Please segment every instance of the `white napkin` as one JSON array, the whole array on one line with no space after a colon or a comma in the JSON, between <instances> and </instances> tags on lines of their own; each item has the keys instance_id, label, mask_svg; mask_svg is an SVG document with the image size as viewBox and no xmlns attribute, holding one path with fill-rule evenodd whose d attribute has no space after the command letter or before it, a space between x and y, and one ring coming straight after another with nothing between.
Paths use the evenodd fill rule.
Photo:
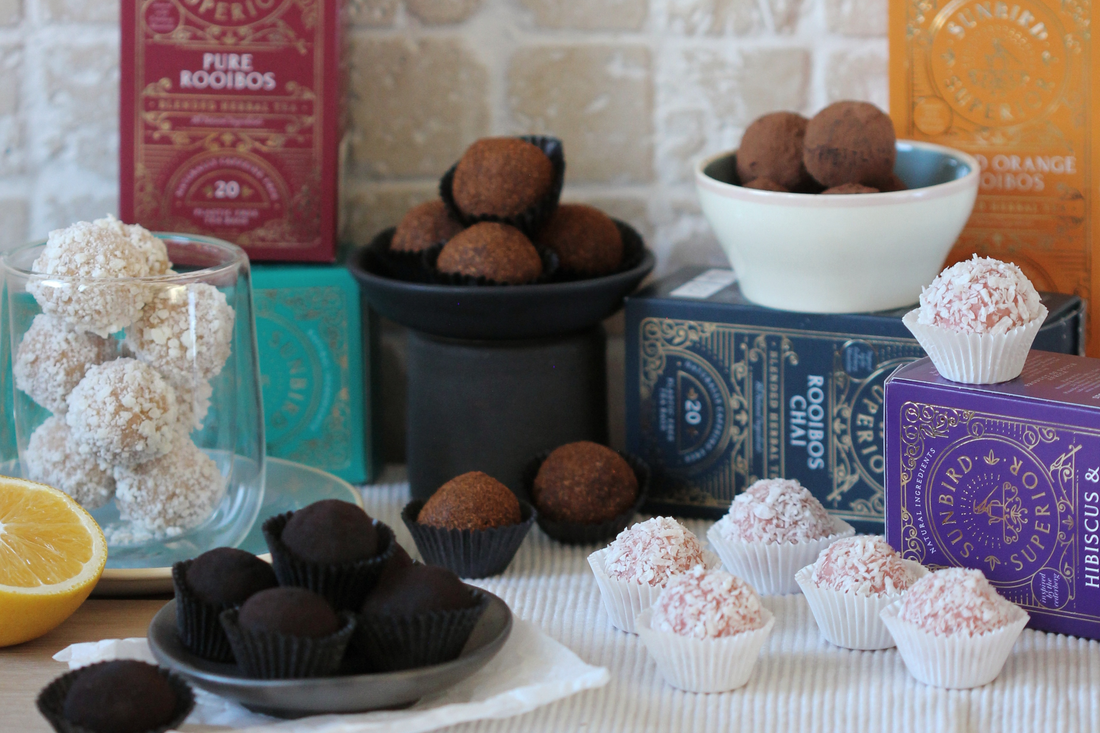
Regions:
<instances>
[{"instance_id":1,"label":"white napkin","mask_svg":"<svg viewBox=\"0 0 1100 733\"><path fill-rule=\"evenodd\" d=\"M473 720L506 718L524 713L582 691L602 687L610 680L607 668L588 665L566 647L552 639L531 623L514 617L511 635L499 653L482 669L456 686L428 698L405 710L339 715L324 715L287 721L253 713L234 703L195 687L196 707L185 723L227 726L236 729L256 732L274 729L299 733L418 733ZM136 659L155 663L145 638L105 640L71 645L54 655L54 660L67 663L72 670L95 662L119 659Z\"/></svg>"}]
</instances>

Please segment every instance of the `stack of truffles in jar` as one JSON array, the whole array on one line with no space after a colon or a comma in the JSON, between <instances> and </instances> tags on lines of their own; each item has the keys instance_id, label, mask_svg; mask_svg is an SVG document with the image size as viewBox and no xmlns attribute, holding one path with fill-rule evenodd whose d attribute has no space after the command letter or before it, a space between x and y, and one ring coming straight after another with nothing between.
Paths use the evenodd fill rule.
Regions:
<instances>
[{"instance_id":1,"label":"stack of truffles in jar","mask_svg":"<svg viewBox=\"0 0 1100 733\"><path fill-rule=\"evenodd\" d=\"M177 535L200 524L211 515L223 495L224 481L216 464L195 445L189 434L203 425L213 391L211 382L221 371L229 356L235 314L225 295L211 284L178 281L163 242L143 228L110 217L51 232L40 256L34 261L27 289L41 308L23 337L12 360L15 386L52 413L31 435L22 459L28 478L60 488L90 510L115 499L122 520L129 522L137 537Z\"/></svg>"}]
</instances>

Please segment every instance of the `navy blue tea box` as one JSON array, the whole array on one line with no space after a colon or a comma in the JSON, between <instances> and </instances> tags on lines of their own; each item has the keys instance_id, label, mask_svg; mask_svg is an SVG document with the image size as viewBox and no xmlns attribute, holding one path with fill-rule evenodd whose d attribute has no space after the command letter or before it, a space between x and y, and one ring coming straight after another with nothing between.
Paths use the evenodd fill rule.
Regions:
<instances>
[{"instance_id":1,"label":"navy blue tea box","mask_svg":"<svg viewBox=\"0 0 1100 733\"><path fill-rule=\"evenodd\" d=\"M927 358L904 366L892 373L885 386L886 445L886 539L905 557L931 567L961 566L981 569L1000 593L1029 612L1033 628L1100 639L1100 360L1032 351L1019 378L995 385L961 385L942 378Z\"/></svg>"},{"instance_id":2,"label":"navy blue tea box","mask_svg":"<svg viewBox=\"0 0 1100 733\"><path fill-rule=\"evenodd\" d=\"M869 314L820 315L777 311L752 304L742 296L731 271L689 267L653 284L626 300L626 417L628 449L648 461L655 474L647 508L650 512L717 519L725 514L734 496L759 478L779 476L798 479L833 513L854 525L861 532L882 532L884 519L883 384L897 367L925 356L900 319L909 308ZM1037 349L1075 354L1083 352L1083 302L1077 296L1042 294L1050 316L1034 342Z\"/></svg>"}]
</instances>

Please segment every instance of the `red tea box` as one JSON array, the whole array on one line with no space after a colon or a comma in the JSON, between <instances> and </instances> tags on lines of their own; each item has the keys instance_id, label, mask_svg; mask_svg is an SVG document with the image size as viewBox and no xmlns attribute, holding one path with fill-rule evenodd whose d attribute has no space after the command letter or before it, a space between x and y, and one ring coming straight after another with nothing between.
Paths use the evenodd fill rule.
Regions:
<instances>
[{"instance_id":1,"label":"red tea box","mask_svg":"<svg viewBox=\"0 0 1100 733\"><path fill-rule=\"evenodd\" d=\"M319 0L122 0L120 215L124 221L139 223L151 230L196 233L225 239L243 247L254 260L331 261L335 258L339 116L339 35L338 2Z\"/></svg>"}]
</instances>

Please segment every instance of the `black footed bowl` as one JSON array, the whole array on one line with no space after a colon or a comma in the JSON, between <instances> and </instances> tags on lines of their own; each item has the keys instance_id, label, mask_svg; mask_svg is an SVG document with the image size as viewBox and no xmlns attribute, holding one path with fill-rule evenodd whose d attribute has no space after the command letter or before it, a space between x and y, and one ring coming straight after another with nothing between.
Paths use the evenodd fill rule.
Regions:
<instances>
[{"instance_id":1,"label":"black footed bowl","mask_svg":"<svg viewBox=\"0 0 1100 733\"><path fill-rule=\"evenodd\" d=\"M604 276L587 279L514 286L464 286L416 283L383 276L383 264L374 254L379 246L387 246L394 230L388 229L378 235L373 243L354 252L348 259L348 269L357 280L370 306L383 316L409 328L435 336L477 340L510 340L548 337L579 331L595 325L618 311L624 300L654 268L655 256L645 248L640 259L633 267ZM624 236L634 239L644 248L637 232L622 222L617 222Z\"/></svg>"}]
</instances>

